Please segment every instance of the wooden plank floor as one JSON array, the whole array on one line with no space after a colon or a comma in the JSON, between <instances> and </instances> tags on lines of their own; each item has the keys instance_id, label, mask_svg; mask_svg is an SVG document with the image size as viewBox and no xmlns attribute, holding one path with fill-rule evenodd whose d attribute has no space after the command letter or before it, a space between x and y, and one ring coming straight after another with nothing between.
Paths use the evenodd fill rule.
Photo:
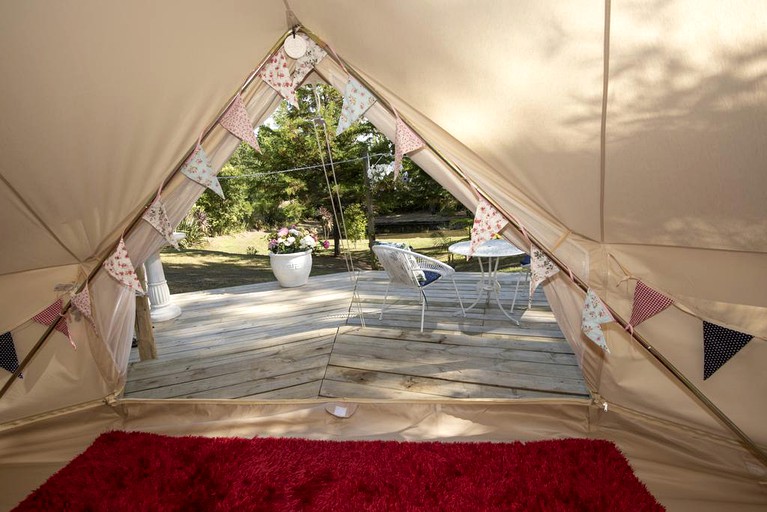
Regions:
<instances>
[{"instance_id":1,"label":"wooden plank floor","mask_svg":"<svg viewBox=\"0 0 767 512\"><path fill-rule=\"evenodd\" d=\"M361 272L356 282L356 301L351 301L355 285L346 273L311 278L306 286L289 290L270 283L173 295L173 301L183 309L180 318L154 325L159 359L140 362L136 348L132 351L125 396L153 398L242 398L267 399L314 398L392 398L411 399L460 398L580 397L589 396L576 361L539 289L533 298L533 308L525 311L527 300L526 286L520 286L515 317L522 321L518 327L500 312L496 303L483 301L463 317L451 282L439 282L427 289L428 306L424 333L420 333L420 304L415 291L391 292L382 320L379 315L387 280L383 272ZM475 300L478 274L458 273L455 281L466 306ZM502 274L502 304L509 306L519 274Z\"/></svg>"}]
</instances>

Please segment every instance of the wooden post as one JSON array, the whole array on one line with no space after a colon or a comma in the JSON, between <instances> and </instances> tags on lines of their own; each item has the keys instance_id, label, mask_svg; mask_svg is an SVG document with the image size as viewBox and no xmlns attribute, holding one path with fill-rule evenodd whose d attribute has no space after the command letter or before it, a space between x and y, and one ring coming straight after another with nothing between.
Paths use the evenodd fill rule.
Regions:
<instances>
[{"instance_id":1,"label":"wooden post","mask_svg":"<svg viewBox=\"0 0 767 512\"><path fill-rule=\"evenodd\" d=\"M372 248L376 240L375 233L375 221L372 194L372 188L369 174L370 170L370 161L369 152L366 150L365 160L364 177L363 175L366 206L367 212L367 225L368 245L372 255ZM378 267L375 257L372 257L372 268L377 271Z\"/></svg>"},{"instance_id":2,"label":"wooden post","mask_svg":"<svg viewBox=\"0 0 767 512\"><path fill-rule=\"evenodd\" d=\"M135 331L138 344L140 361L157 358L157 353L155 341L153 334L153 328L150 315L150 308L148 296L136 296L136 322ZM146 280L144 266L140 265L135 269L139 280L143 285Z\"/></svg>"}]
</instances>

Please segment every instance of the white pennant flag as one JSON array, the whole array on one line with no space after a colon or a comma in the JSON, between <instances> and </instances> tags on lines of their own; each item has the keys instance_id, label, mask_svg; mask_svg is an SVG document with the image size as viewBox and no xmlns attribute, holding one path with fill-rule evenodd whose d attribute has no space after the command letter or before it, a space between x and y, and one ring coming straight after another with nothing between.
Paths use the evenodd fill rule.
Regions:
<instances>
[{"instance_id":1,"label":"white pennant flag","mask_svg":"<svg viewBox=\"0 0 767 512\"><path fill-rule=\"evenodd\" d=\"M605 351L609 353L604 334L601 327L601 324L612 322L614 319L607 309L605 305L593 291L589 289L586 297L582 314L582 330L586 336L599 346Z\"/></svg>"},{"instance_id":2,"label":"white pennant flag","mask_svg":"<svg viewBox=\"0 0 767 512\"><path fill-rule=\"evenodd\" d=\"M71 305L90 322L91 326L95 329L96 328L92 310L91 301L87 283L81 292L73 296L71 300Z\"/></svg>"},{"instance_id":3,"label":"white pennant flag","mask_svg":"<svg viewBox=\"0 0 767 512\"><path fill-rule=\"evenodd\" d=\"M295 93L295 87L290 72L284 49L280 48L267 62L260 73L261 79L270 86L284 98L291 105L298 108L298 102Z\"/></svg>"},{"instance_id":4,"label":"white pennant flag","mask_svg":"<svg viewBox=\"0 0 767 512\"><path fill-rule=\"evenodd\" d=\"M171 245L176 249L179 250L178 242L173 235L173 227L170 222L163 202L162 201L159 195L156 199L147 209L142 218L152 225L166 240Z\"/></svg>"},{"instance_id":5,"label":"white pennant flag","mask_svg":"<svg viewBox=\"0 0 767 512\"><path fill-rule=\"evenodd\" d=\"M531 253L530 270L531 274L530 279L530 284L529 297L532 297L535 291L540 284L548 278L559 272L560 269L548 258L544 252L535 246L531 246Z\"/></svg>"},{"instance_id":6,"label":"white pennant flag","mask_svg":"<svg viewBox=\"0 0 767 512\"><path fill-rule=\"evenodd\" d=\"M194 153L190 157L180 171L189 178L210 189L224 199L224 194L215 172L210 165L207 155L202 146L198 146Z\"/></svg>"},{"instance_id":7,"label":"white pennant flag","mask_svg":"<svg viewBox=\"0 0 767 512\"><path fill-rule=\"evenodd\" d=\"M306 51L304 55L297 60L292 77L294 87L298 87L304 79L327 54L326 52L305 34L299 34L306 42Z\"/></svg>"},{"instance_id":8,"label":"white pennant flag","mask_svg":"<svg viewBox=\"0 0 767 512\"><path fill-rule=\"evenodd\" d=\"M471 237L469 253L472 255L481 244L489 240L502 231L509 221L491 204L482 197L478 203L475 213L475 217L473 226L471 230Z\"/></svg>"},{"instance_id":9,"label":"white pennant flag","mask_svg":"<svg viewBox=\"0 0 767 512\"><path fill-rule=\"evenodd\" d=\"M347 129L369 109L376 101L375 97L363 86L354 77L350 77L345 89L342 109L337 128L336 135L339 135Z\"/></svg>"}]
</instances>

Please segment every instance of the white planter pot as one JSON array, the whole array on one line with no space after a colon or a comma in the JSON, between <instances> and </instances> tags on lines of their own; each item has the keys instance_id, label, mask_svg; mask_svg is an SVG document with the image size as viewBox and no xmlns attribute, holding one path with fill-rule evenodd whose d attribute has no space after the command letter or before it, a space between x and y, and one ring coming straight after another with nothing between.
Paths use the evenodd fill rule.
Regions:
<instances>
[{"instance_id":1,"label":"white planter pot","mask_svg":"<svg viewBox=\"0 0 767 512\"><path fill-rule=\"evenodd\" d=\"M312 254L310 250L304 252L287 254L278 254L270 253L270 264L273 273L282 287L297 287L306 284L311 271L312 263Z\"/></svg>"}]
</instances>

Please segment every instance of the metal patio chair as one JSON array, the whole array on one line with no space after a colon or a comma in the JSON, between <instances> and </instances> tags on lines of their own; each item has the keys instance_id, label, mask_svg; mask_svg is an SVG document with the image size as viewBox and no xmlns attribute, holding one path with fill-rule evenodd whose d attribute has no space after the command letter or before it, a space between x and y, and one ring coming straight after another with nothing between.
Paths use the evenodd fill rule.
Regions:
<instances>
[{"instance_id":1,"label":"metal patio chair","mask_svg":"<svg viewBox=\"0 0 767 512\"><path fill-rule=\"evenodd\" d=\"M451 267L440 261L415 252L386 245L374 245L373 251L389 277L379 319L382 319L390 287L397 286L419 290L421 309L421 322L420 331L423 332L425 311L427 303L424 289L439 280L446 277L452 281L464 317L465 313L460 295L453 277L455 270Z\"/></svg>"}]
</instances>

